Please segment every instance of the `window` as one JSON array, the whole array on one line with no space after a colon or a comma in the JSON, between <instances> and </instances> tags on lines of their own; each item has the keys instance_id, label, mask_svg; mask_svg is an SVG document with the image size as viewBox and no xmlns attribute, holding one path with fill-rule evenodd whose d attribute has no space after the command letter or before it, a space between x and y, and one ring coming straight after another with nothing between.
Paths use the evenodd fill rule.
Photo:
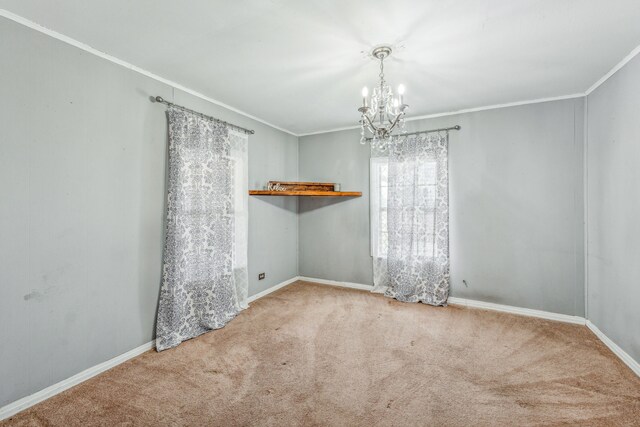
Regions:
<instances>
[{"instance_id":1,"label":"window","mask_svg":"<svg viewBox=\"0 0 640 427\"><path fill-rule=\"evenodd\" d=\"M388 158L371 158L370 169L371 225L371 256L378 258L386 258L387 247L388 243L387 216L388 173Z\"/></svg>"},{"instance_id":2,"label":"window","mask_svg":"<svg viewBox=\"0 0 640 427\"><path fill-rule=\"evenodd\" d=\"M408 233L412 234L411 255L421 258L432 258L436 252L435 226L436 216L437 174L437 161L423 158L419 161L410 161L395 164L394 172L398 178L394 186L393 193L397 195L400 212L395 215L401 222L411 222L410 226L406 227ZM388 203L389 187L389 159L385 157L373 157L370 162L371 228L371 256L378 258L386 258L388 247L388 229L389 207ZM398 224L402 233L402 224ZM406 204L402 205L403 200Z\"/></svg>"}]
</instances>

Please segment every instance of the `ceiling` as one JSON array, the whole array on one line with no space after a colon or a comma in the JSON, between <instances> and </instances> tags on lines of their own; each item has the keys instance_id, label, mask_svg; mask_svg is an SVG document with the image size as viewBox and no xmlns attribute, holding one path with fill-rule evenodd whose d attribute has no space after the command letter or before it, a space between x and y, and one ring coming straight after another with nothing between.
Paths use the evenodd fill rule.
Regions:
<instances>
[{"instance_id":1,"label":"ceiling","mask_svg":"<svg viewBox=\"0 0 640 427\"><path fill-rule=\"evenodd\" d=\"M411 105L407 117L439 113L498 104L583 93L640 43L640 0L398 0L392 1L366 0L193 0L185 3L173 0L0 0L0 7L71 38L299 135L358 124L361 87L376 84L379 65L365 55L373 46L388 43L396 48L385 64L386 78L394 86L402 82L406 87L405 102Z\"/></svg>"}]
</instances>

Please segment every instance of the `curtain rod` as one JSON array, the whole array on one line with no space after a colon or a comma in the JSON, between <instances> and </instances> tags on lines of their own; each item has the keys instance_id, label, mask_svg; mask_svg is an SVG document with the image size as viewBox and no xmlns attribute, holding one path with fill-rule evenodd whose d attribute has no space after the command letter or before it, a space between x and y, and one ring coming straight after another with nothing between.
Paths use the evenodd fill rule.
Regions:
<instances>
[{"instance_id":1,"label":"curtain rod","mask_svg":"<svg viewBox=\"0 0 640 427\"><path fill-rule=\"evenodd\" d=\"M152 98L153 101L164 104L168 106L172 106L192 113L204 118L210 119L217 122L226 124L227 125L238 130L242 131L247 134L253 134L256 132L253 130L247 129L216 118L211 116L209 116L199 112L180 105L175 104L171 102L167 101L160 96L157 96Z\"/></svg>"},{"instance_id":2,"label":"curtain rod","mask_svg":"<svg viewBox=\"0 0 640 427\"><path fill-rule=\"evenodd\" d=\"M412 135L423 134L439 132L449 131L456 130L460 130L462 126L458 125L456 125L451 127L445 128L434 129L407 133L393 136L391 137L394 138L403 137ZM371 141L373 139L369 137L370 138L366 138L367 141Z\"/></svg>"}]
</instances>

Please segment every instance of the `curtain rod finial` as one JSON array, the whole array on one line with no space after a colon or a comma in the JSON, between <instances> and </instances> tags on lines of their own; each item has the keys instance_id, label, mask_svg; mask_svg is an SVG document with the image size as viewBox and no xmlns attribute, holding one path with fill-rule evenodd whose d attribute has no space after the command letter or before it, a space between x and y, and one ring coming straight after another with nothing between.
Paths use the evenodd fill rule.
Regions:
<instances>
[{"instance_id":1,"label":"curtain rod finial","mask_svg":"<svg viewBox=\"0 0 640 427\"><path fill-rule=\"evenodd\" d=\"M160 103L164 102L164 100L161 96L157 96L154 98L156 102L160 102Z\"/></svg>"}]
</instances>

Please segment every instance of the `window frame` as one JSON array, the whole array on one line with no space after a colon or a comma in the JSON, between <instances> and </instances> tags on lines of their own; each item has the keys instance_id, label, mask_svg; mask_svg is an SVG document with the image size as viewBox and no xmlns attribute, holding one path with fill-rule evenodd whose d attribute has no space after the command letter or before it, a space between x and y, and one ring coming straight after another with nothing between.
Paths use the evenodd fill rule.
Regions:
<instances>
[{"instance_id":1,"label":"window frame","mask_svg":"<svg viewBox=\"0 0 640 427\"><path fill-rule=\"evenodd\" d=\"M370 196L371 200L370 205L370 255L375 258L386 258L386 254L381 255L379 252L380 222L380 218L381 206L380 202L381 178L380 167L384 164L388 164L388 159L385 157L370 157Z\"/></svg>"},{"instance_id":2,"label":"window frame","mask_svg":"<svg viewBox=\"0 0 640 427\"><path fill-rule=\"evenodd\" d=\"M388 206L381 207L381 192L382 186L381 175L381 165L388 165L388 157L384 156L370 158L370 255L374 258L386 258L387 254L386 250L380 250L380 239L382 232L380 228L380 213L384 211L388 212ZM432 213L433 228L431 253L428 258L434 257L437 252L437 244L435 224L438 207L434 206ZM426 182L418 186L427 188L430 187L436 192L435 202L437 205L437 180L439 164L436 159L428 160L434 164L435 169L434 182ZM422 249L426 252L423 256L427 257L426 246ZM388 179L388 170L387 172L387 181ZM388 190L388 181L387 183L387 192Z\"/></svg>"}]
</instances>

